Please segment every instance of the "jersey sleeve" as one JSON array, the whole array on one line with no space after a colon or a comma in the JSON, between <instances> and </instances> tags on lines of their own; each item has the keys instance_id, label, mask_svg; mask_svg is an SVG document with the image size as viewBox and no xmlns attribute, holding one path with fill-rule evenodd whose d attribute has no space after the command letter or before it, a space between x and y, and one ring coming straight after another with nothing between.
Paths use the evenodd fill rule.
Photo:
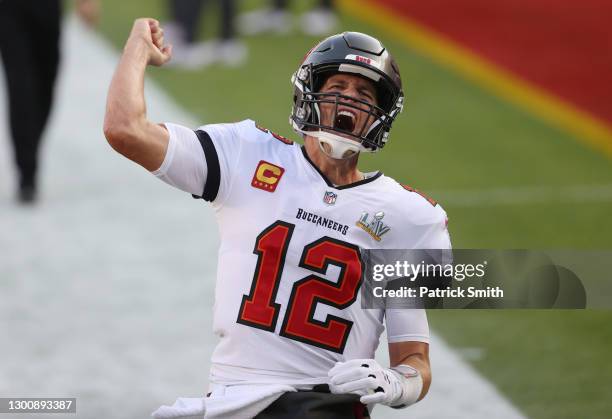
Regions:
<instances>
[{"instance_id":1,"label":"jersey sleeve","mask_svg":"<svg viewBox=\"0 0 612 419\"><path fill-rule=\"evenodd\" d=\"M161 180L176 188L192 194L201 194L207 179L208 169L204 153L197 136L194 131L186 127L180 125L169 123L164 124L169 134L169 141L164 160L160 167L152 173Z\"/></svg>"},{"instance_id":2,"label":"jersey sleeve","mask_svg":"<svg viewBox=\"0 0 612 419\"><path fill-rule=\"evenodd\" d=\"M416 341L429 343L430 336L428 323L425 310L421 309L385 309L385 318L387 333L387 339L389 343L393 343L407 341Z\"/></svg>"},{"instance_id":3,"label":"jersey sleeve","mask_svg":"<svg viewBox=\"0 0 612 419\"><path fill-rule=\"evenodd\" d=\"M243 148L243 130L253 124L249 119L241 122L228 124L213 124L201 126L195 132L206 157L208 175L203 189L198 193L194 194L194 198L201 198L219 206L229 195Z\"/></svg>"},{"instance_id":4,"label":"jersey sleeve","mask_svg":"<svg viewBox=\"0 0 612 419\"><path fill-rule=\"evenodd\" d=\"M239 126L245 122L234 124L214 124L202 126L195 130L177 124L169 123L165 124L169 134L169 143L163 163L158 169L152 172L157 177L172 186L192 194L194 198L199 198L218 204L228 195L240 155L242 144L239 137Z\"/></svg>"},{"instance_id":5,"label":"jersey sleeve","mask_svg":"<svg viewBox=\"0 0 612 419\"><path fill-rule=\"evenodd\" d=\"M411 230L407 231L406 237L414 236L418 239L405 250L409 259L413 254L413 249L440 250L442 252L428 252L428 255L435 259L431 262L443 264L452 262L451 239L447 228L448 222L447 214L438 203L432 204L428 199L418 198L419 206L411 214L412 223ZM389 308L385 310L385 320L387 332L387 338L389 343L408 341L415 341L429 343L430 337L426 313L425 309Z\"/></svg>"},{"instance_id":6,"label":"jersey sleeve","mask_svg":"<svg viewBox=\"0 0 612 419\"><path fill-rule=\"evenodd\" d=\"M448 218L445 211L440 208L439 210L441 214L437 217L435 221L431 223L427 232L423 237L418 247L422 249L451 249L452 247L448 227Z\"/></svg>"},{"instance_id":7,"label":"jersey sleeve","mask_svg":"<svg viewBox=\"0 0 612 419\"><path fill-rule=\"evenodd\" d=\"M452 249L451 242L448 230L448 216L442 207L438 203L434 208L430 208L419 216L418 221L418 225L414 226L412 232L417 238L413 248L418 249Z\"/></svg>"}]
</instances>

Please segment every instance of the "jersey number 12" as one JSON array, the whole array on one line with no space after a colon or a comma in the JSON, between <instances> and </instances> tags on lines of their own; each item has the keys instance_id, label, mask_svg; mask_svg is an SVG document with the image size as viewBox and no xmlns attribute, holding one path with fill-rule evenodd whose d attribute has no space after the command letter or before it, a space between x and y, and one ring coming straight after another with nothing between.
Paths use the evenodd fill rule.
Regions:
<instances>
[{"instance_id":1,"label":"jersey number 12","mask_svg":"<svg viewBox=\"0 0 612 419\"><path fill-rule=\"evenodd\" d=\"M359 248L352 244L328 237L324 237L305 246L298 266L323 275L331 263L341 269L337 283L333 283L319 276L311 274L294 283L280 331L281 336L342 354L349 335L353 322L333 315L328 315L325 321L315 320L314 315L318 302L340 309L350 306L357 299L357 292L361 283L362 267ZM254 251L258 258L250 293L243 296L238 316L238 323L268 331L274 333L279 315L280 307L275 301L283 270L290 240L295 226L283 221L276 221L259 234L256 240Z\"/></svg>"}]
</instances>

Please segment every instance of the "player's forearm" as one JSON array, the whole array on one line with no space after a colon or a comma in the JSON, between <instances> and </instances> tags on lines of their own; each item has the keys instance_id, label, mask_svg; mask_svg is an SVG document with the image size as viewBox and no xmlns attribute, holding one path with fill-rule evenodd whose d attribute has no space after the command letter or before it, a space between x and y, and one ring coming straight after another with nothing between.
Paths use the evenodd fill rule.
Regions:
<instances>
[{"instance_id":1,"label":"player's forearm","mask_svg":"<svg viewBox=\"0 0 612 419\"><path fill-rule=\"evenodd\" d=\"M403 342L389 343L388 347L389 351L391 368L403 364L414 368L420 373L422 380L422 389L420 394L418 400L424 398L428 391L431 383L432 377L429 359L429 345L425 343L413 341L407 341Z\"/></svg>"},{"instance_id":2,"label":"player's forearm","mask_svg":"<svg viewBox=\"0 0 612 419\"><path fill-rule=\"evenodd\" d=\"M110 85L107 101L104 129L105 136L112 147L121 154L151 171L158 169L163 162L167 147L169 134L164 127L147 120L144 93L144 78L147 65L162 65L170 59L171 50L169 46L163 46L163 31L155 19L143 18L136 20Z\"/></svg>"},{"instance_id":3,"label":"player's forearm","mask_svg":"<svg viewBox=\"0 0 612 419\"><path fill-rule=\"evenodd\" d=\"M144 75L148 60L148 54L145 41L137 38L131 38L127 43L111 82L108 94L104 126L104 130L107 138L113 147L118 148L125 146L120 143L139 140L138 134L146 123L146 106L144 96Z\"/></svg>"},{"instance_id":4,"label":"player's forearm","mask_svg":"<svg viewBox=\"0 0 612 419\"><path fill-rule=\"evenodd\" d=\"M422 380L422 389L418 399L419 400L423 399L426 395L430 387L432 378L430 366L428 362L424 360L420 354L414 354L406 357L402 360L391 366L394 367L401 364L410 366L414 368L418 371L421 376Z\"/></svg>"}]
</instances>

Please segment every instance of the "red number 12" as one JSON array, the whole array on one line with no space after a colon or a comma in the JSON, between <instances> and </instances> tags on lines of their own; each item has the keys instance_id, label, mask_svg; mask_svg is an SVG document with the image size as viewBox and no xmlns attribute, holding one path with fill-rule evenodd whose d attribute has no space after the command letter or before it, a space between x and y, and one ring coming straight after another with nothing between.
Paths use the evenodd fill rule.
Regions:
<instances>
[{"instance_id":1,"label":"red number 12","mask_svg":"<svg viewBox=\"0 0 612 419\"><path fill-rule=\"evenodd\" d=\"M320 321L313 318L318 302L340 309L348 307L356 300L362 273L362 267L359 249L355 245L328 237L324 237L304 247L299 266L317 273L324 274L330 264L340 267L340 273L337 283L333 283L319 276L313 274L301 279L294 283L280 332L281 336L340 353L344 350L353 322L333 315L328 315L325 321ZM276 329L280 306L275 301L289 243L295 226L278 220L257 236L254 251L258 258L250 293L243 297L237 321L238 323L272 332Z\"/></svg>"}]
</instances>

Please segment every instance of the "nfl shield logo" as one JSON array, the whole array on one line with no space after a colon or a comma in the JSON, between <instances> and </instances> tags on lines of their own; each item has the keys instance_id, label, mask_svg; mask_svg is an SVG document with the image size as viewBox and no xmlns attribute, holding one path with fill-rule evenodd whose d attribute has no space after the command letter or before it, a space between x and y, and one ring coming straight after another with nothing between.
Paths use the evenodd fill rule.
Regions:
<instances>
[{"instance_id":1,"label":"nfl shield logo","mask_svg":"<svg viewBox=\"0 0 612 419\"><path fill-rule=\"evenodd\" d=\"M337 197L337 194L333 192L329 191L326 191L323 199L324 203L325 203L328 205L334 205L336 201Z\"/></svg>"}]
</instances>

